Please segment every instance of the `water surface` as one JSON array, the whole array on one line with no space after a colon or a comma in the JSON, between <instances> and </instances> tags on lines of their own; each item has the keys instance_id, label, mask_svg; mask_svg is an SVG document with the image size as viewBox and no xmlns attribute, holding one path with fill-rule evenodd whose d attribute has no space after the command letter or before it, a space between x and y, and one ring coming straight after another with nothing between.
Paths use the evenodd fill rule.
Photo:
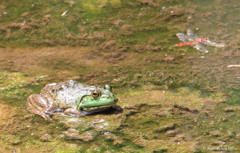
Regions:
<instances>
[{"instance_id":1,"label":"water surface","mask_svg":"<svg viewBox=\"0 0 240 153\"><path fill-rule=\"evenodd\" d=\"M5 152L161 152L210 152L214 150L231 151L239 151L239 123L239 75L240 68L228 68L228 65L239 64L238 41L239 23L238 18L240 2L236 0L228 2L223 0L183 1L178 0L158 1L145 0L129 1L121 0L77 1L63 1L59 0L47 1L38 1L28 0L24 3L14 0L9 1L3 0L0 4L0 94L0 110L1 130L0 141L2 145L0 151ZM39 93L44 86L49 83L73 79L83 83L99 86L110 83L120 100L119 105L124 110L118 113L108 112L83 118L72 118L55 116L55 122L48 122L38 116L29 113L25 108L25 101L30 94ZM180 42L175 35L179 32L184 32L188 29L192 29L200 36L204 38L208 37L213 41L226 43L228 46L224 48L218 48L210 47L210 53L202 53L189 46L181 47L173 47ZM68 137L69 132L75 134L76 137Z\"/></svg>"}]
</instances>

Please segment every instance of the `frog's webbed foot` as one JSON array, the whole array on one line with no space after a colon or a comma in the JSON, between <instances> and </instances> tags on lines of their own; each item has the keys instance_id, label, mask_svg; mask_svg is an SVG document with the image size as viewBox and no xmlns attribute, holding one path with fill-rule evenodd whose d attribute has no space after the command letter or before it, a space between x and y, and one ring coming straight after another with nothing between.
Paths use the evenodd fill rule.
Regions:
<instances>
[{"instance_id":1,"label":"frog's webbed foot","mask_svg":"<svg viewBox=\"0 0 240 153\"><path fill-rule=\"evenodd\" d=\"M66 115L77 117L81 117L86 116L78 110L74 108L69 108L65 110L64 113Z\"/></svg>"},{"instance_id":2,"label":"frog's webbed foot","mask_svg":"<svg viewBox=\"0 0 240 153\"><path fill-rule=\"evenodd\" d=\"M57 107L55 103L52 101L48 101L51 100L50 97L44 96L37 94L32 94L34 95L30 95L27 100L26 104L27 110L28 110L33 113L36 114L40 115L41 116L46 120L52 121L52 120L49 115L50 114L55 111L55 110Z\"/></svg>"}]
</instances>

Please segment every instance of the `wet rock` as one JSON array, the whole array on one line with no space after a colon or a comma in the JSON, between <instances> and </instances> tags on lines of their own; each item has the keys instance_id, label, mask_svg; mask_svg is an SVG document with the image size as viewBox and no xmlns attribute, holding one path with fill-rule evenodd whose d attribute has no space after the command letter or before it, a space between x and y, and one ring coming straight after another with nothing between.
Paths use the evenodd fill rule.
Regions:
<instances>
[{"instance_id":1,"label":"wet rock","mask_svg":"<svg viewBox=\"0 0 240 153\"><path fill-rule=\"evenodd\" d=\"M122 118L121 114L110 114L112 115L96 116L95 116L94 120L91 121L92 127L93 127L95 131L103 132L106 131L113 131L120 127L121 125Z\"/></svg>"},{"instance_id":2,"label":"wet rock","mask_svg":"<svg viewBox=\"0 0 240 153\"><path fill-rule=\"evenodd\" d=\"M68 130L63 132L63 133L67 138L72 139L79 140L88 141L93 140L93 136L92 135L89 131L79 134L79 131L75 129L68 129Z\"/></svg>"},{"instance_id":3,"label":"wet rock","mask_svg":"<svg viewBox=\"0 0 240 153\"><path fill-rule=\"evenodd\" d=\"M59 115L54 117L54 120L57 120L66 127L70 128L71 129L79 129L79 132L85 132L93 130L97 132L112 131L118 128L121 124L122 117L120 113L121 112L121 108L117 107L114 109L115 108L111 109L105 111L107 112L101 112L100 114L88 115L84 117L77 117L63 116L62 113L59 113ZM103 114L105 113L110 113L108 114Z\"/></svg>"},{"instance_id":4,"label":"wet rock","mask_svg":"<svg viewBox=\"0 0 240 153\"><path fill-rule=\"evenodd\" d=\"M44 142L48 142L51 141L52 136L49 134L45 134L41 136L40 139L40 140Z\"/></svg>"},{"instance_id":5,"label":"wet rock","mask_svg":"<svg viewBox=\"0 0 240 153\"><path fill-rule=\"evenodd\" d=\"M59 123L63 124L67 127L72 128L85 129L91 126L91 124L84 121L84 119L79 118L75 117L71 117L69 118L70 117L66 118L59 122Z\"/></svg>"}]
</instances>

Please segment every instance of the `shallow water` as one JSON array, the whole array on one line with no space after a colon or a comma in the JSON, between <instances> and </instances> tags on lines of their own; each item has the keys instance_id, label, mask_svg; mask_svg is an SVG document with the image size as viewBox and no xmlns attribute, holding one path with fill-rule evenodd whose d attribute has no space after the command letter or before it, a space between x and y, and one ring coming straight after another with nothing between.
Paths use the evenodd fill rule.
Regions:
<instances>
[{"instance_id":1,"label":"shallow water","mask_svg":"<svg viewBox=\"0 0 240 153\"><path fill-rule=\"evenodd\" d=\"M186 11L189 19L185 27L195 29L197 29L198 33L204 37L208 37L213 40L218 41L223 41L229 46L222 49L212 49L212 53L208 55L199 58L195 61L196 69L201 73L206 80L214 80L211 82L216 82L217 85L221 85L221 87L238 88L239 76L239 68L228 68L229 65L239 64L238 41L238 21L239 5L239 1L232 1L229 3L225 1L215 0L217 1L197 1L189 2Z\"/></svg>"},{"instance_id":2,"label":"shallow water","mask_svg":"<svg viewBox=\"0 0 240 153\"><path fill-rule=\"evenodd\" d=\"M1 130L0 141L2 145L0 149L1 152L118 152L210 152L214 150L234 152L240 150L238 141L240 132L238 128L239 122L239 77L240 67L229 68L228 65L239 64L238 41L238 27L239 1L235 0L227 2L223 0L184 1L176 0L161 1L147 0L127 1L123 0L75 1L66 1L54 0L50 2L29 0L24 3L14 0L9 1L3 0L0 4L0 92L0 124ZM54 122L48 122L37 116L29 113L25 108L25 101L30 94L38 93L46 84L56 82L73 79L83 83L99 86L110 83L120 100L119 105L124 111L112 111L80 118L63 117L60 113L53 116ZM202 53L189 46L181 47L172 47L179 42L175 34L179 32L184 32L189 28L194 30L198 35L216 42L225 42L228 46L224 48L218 48L210 47L210 53Z\"/></svg>"}]
</instances>

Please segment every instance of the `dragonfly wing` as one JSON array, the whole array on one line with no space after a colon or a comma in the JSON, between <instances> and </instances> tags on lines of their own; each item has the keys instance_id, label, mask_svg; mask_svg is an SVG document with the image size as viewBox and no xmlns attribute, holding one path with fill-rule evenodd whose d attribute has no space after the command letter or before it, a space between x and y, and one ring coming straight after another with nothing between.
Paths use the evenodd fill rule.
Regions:
<instances>
[{"instance_id":1,"label":"dragonfly wing","mask_svg":"<svg viewBox=\"0 0 240 153\"><path fill-rule=\"evenodd\" d=\"M187 32L187 36L194 36L195 34L193 30L192 29L188 29Z\"/></svg>"},{"instance_id":2,"label":"dragonfly wing","mask_svg":"<svg viewBox=\"0 0 240 153\"><path fill-rule=\"evenodd\" d=\"M195 34L193 30L189 29L188 28L187 33L188 41L191 42L196 40L200 38L197 34Z\"/></svg>"},{"instance_id":3,"label":"dragonfly wing","mask_svg":"<svg viewBox=\"0 0 240 153\"><path fill-rule=\"evenodd\" d=\"M202 52L208 53L209 51L207 48L200 43L195 43L197 44L193 44L192 46L199 51Z\"/></svg>"},{"instance_id":4,"label":"dragonfly wing","mask_svg":"<svg viewBox=\"0 0 240 153\"><path fill-rule=\"evenodd\" d=\"M176 34L180 41L185 42L185 43L189 42L187 39L186 35L183 33L178 33Z\"/></svg>"},{"instance_id":5,"label":"dragonfly wing","mask_svg":"<svg viewBox=\"0 0 240 153\"><path fill-rule=\"evenodd\" d=\"M208 40L204 42L203 43L209 46L220 47L226 47L227 45L223 43L218 43Z\"/></svg>"}]
</instances>

